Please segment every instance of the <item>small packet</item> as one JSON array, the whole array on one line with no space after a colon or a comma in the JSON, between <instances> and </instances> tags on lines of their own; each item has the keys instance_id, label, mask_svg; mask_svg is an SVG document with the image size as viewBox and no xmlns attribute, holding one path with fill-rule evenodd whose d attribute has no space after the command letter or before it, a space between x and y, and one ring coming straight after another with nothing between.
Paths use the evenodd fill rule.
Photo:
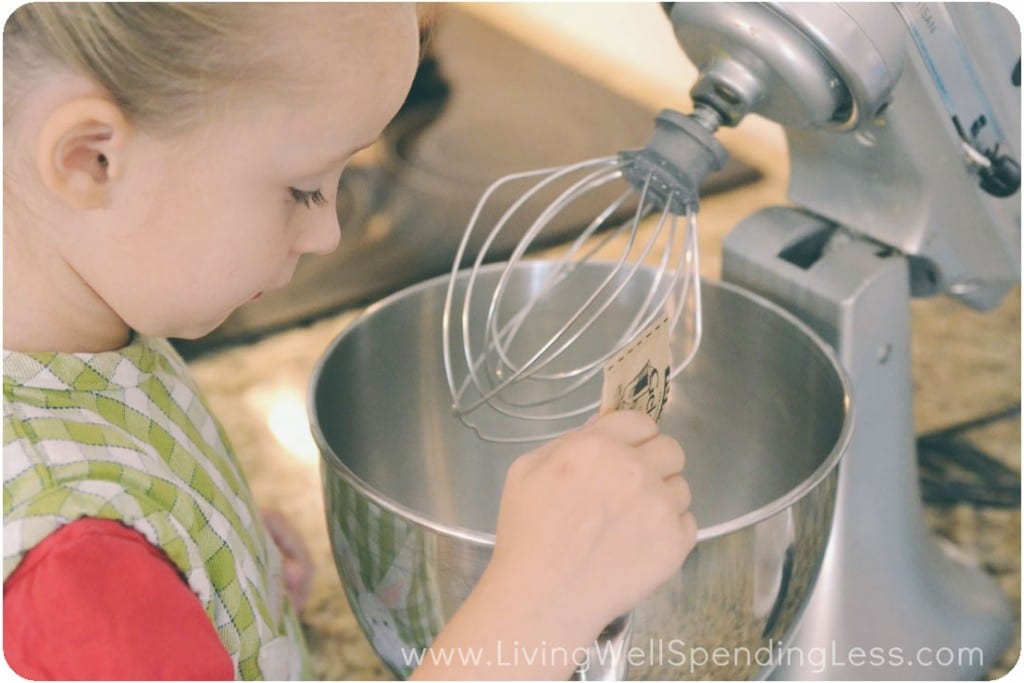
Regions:
<instances>
[{"instance_id":1,"label":"small packet","mask_svg":"<svg viewBox=\"0 0 1024 683\"><path fill-rule=\"evenodd\" d=\"M668 397L671 362L670 335L670 317L666 315L643 331L604 366L604 377L599 414L603 415L618 410L637 410L646 413L658 421Z\"/></svg>"}]
</instances>

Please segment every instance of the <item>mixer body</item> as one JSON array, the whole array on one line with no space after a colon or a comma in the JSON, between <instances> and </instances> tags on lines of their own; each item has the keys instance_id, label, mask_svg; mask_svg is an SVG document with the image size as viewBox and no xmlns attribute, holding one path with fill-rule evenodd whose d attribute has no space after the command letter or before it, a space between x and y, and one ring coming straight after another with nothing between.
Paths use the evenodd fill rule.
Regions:
<instances>
[{"instance_id":1,"label":"mixer body","mask_svg":"<svg viewBox=\"0 0 1024 683\"><path fill-rule=\"evenodd\" d=\"M785 126L791 159L790 197L798 208L772 206L746 219L725 239L722 277L784 306L833 345L851 379L858 420L841 472L833 532L820 577L799 630L786 646L799 653L829 652L827 667L814 669L793 657L773 674L780 679L978 679L995 664L1011 641L1013 630L1005 597L981 570L949 546L940 547L925 526L919 492L914 444L910 358L910 297L947 294L976 309L991 309L1020 278L1020 31L1011 13L996 4L768 3L677 3L670 12L678 40L701 72L691 94L697 106L715 107L725 125L734 125L750 112L763 115ZM852 662L851 652L869 655Z\"/></svg>"},{"instance_id":2,"label":"mixer body","mask_svg":"<svg viewBox=\"0 0 1024 683\"><path fill-rule=\"evenodd\" d=\"M852 240L815 215L787 207L770 207L747 218L725 239L722 278L768 298L797 315L835 348L851 380L857 422L841 469L833 530L819 579L798 629L782 646L787 655L772 676L780 680L882 679L972 680L981 678L999 659L1011 642L1013 630L1006 598L987 574L949 543L938 544L926 526L919 490L912 410L910 299L910 266L906 258L865 241ZM793 245L818 241L823 230L830 235L830 244L814 262L797 265L778 254L793 254ZM812 656L818 656L825 666L811 666Z\"/></svg>"}]
</instances>

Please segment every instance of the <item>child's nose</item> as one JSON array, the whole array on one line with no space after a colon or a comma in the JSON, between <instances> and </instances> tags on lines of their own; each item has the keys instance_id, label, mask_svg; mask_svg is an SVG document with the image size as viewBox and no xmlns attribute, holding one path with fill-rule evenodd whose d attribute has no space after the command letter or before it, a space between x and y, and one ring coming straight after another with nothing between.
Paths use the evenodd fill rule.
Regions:
<instances>
[{"instance_id":1,"label":"child's nose","mask_svg":"<svg viewBox=\"0 0 1024 683\"><path fill-rule=\"evenodd\" d=\"M338 247L340 240L340 229L337 215L332 202L331 206L320 207L310 212L294 250L299 253L328 254L334 251Z\"/></svg>"}]
</instances>

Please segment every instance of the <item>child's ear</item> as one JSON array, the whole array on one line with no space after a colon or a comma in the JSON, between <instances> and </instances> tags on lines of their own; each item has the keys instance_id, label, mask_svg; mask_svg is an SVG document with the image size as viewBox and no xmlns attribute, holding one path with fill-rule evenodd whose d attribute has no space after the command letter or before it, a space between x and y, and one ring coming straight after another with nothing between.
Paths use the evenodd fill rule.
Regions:
<instances>
[{"instance_id":1,"label":"child's ear","mask_svg":"<svg viewBox=\"0 0 1024 683\"><path fill-rule=\"evenodd\" d=\"M86 210L106 207L111 198L111 183L121 175L124 162L124 144L130 132L130 127L120 108L109 100L94 96L76 98L64 103L54 110L41 129L37 149L37 162L43 182L60 198L74 208Z\"/></svg>"}]
</instances>

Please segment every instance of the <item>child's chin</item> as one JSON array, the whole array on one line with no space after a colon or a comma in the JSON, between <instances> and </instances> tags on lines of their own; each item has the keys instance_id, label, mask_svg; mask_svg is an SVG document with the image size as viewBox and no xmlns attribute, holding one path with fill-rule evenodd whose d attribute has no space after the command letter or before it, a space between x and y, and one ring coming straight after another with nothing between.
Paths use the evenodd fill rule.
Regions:
<instances>
[{"instance_id":1,"label":"child's chin","mask_svg":"<svg viewBox=\"0 0 1024 683\"><path fill-rule=\"evenodd\" d=\"M231 312L212 322L198 323L191 326L186 329L176 330L172 334L157 335L159 336L172 337L187 340L194 340L205 336L218 327L227 319Z\"/></svg>"}]
</instances>

